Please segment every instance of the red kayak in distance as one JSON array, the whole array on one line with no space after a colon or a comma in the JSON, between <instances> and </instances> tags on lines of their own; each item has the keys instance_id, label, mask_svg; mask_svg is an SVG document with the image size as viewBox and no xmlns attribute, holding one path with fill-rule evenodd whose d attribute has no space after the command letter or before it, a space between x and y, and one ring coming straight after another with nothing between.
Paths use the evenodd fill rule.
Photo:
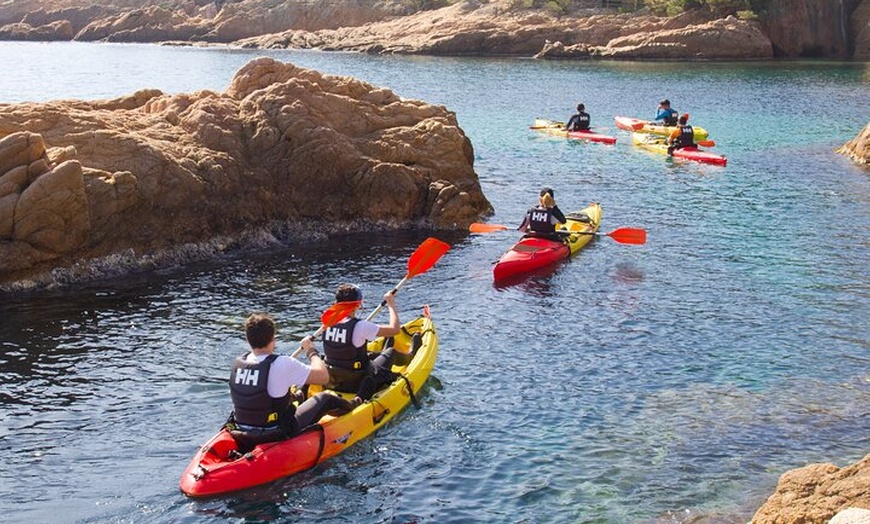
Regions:
<instances>
[{"instance_id":1,"label":"red kayak in distance","mask_svg":"<svg viewBox=\"0 0 870 524\"><path fill-rule=\"evenodd\" d=\"M684 147L673 150L672 157L721 166L727 166L727 159L725 156L713 153L694 147ZM659 137L643 133L632 133L632 140L634 144L653 152L668 155L668 145Z\"/></svg>"},{"instance_id":2,"label":"red kayak in distance","mask_svg":"<svg viewBox=\"0 0 870 524\"><path fill-rule=\"evenodd\" d=\"M578 140L583 140L611 145L615 144L616 137L600 134L590 130L584 131L565 131L565 123L556 121L538 118L534 120L534 125L530 126L530 129L550 135L555 136Z\"/></svg>"}]
</instances>

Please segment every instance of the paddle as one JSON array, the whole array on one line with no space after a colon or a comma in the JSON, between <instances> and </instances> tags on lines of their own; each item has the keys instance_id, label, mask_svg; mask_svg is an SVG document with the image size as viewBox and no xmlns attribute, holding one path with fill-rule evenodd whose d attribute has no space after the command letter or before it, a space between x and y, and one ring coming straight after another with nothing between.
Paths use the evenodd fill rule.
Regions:
<instances>
[{"instance_id":1,"label":"paddle","mask_svg":"<svg viewBox=\"0 0 870 524\"><path fill-rule=\"evenodd\" d=\"M349 301L347 302L338 302L329 307L321 316L321 327L315 333L311 335L312 340L316 339L325 329L331 327L349 315L354 309L360 305L361 301ZM301 346L291 354L291 357L295 357L302 351L303 347Z\"/></svg>"},{"instance_id":2,"label":"paddle","mask_svg":"<svg viewBox=\"0 0 870 524\"><path fill-rule=\"evenodd\" d=\"M408 260L407 267L407 272L405 276L389 293L395 294L408 280L414 277L425 272L433 266L450 247L448 244L433 237L429 237L418 247ZM370 322L386 304L386 300L383 300L378 307L373 310L367 318Z\"/></svg>"},{"instance_id":3,"label":"paddle","mask_svg":"<svg viewBox=\"0 0 870 524\"><path fill-rule=\"evenodd\" d=\"M623 227L614 230L608 233L577 231L557 231L557 233L569 235L572 234L579 234L601 236L607 236L620 243L631 244L644 244L646 241L646 230L638 228ZM474 233L485 233L508 230L507 226L496 224L473 223L469 226L469 230Z\"/></svg>"},{"instance_id":4,"label":"paddle","mask_svg":"<svg viewBox=\"0 0 870 524\"><path fill-rule=\"evenodd\" d=\"M695 142L697 146L708 147L713 147L716 145L714 140L700 140Z\"/></svg>"}]
</instances>

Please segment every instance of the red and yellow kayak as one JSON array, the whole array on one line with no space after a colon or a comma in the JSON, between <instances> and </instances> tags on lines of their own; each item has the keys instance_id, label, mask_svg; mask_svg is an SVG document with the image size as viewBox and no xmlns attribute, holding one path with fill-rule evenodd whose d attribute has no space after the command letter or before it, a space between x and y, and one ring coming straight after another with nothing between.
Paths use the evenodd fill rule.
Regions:
<instances>
[{"instance_id":1,"label":"red and yellow kayak","mask_svg":"<svg viewBox=\"0 0 870 524\"><path fill-rule=\"evenodd\" d=\"M602 214L600 203L593 203L581 211L568 214L566 224L558 226L557 231L565 232L565 240L556 240L533 236L525 236L516 243L498 260L493 269L493 276L496 283L503 282L526 275L570 257L590 242L599 228Z\"/></svg>"},{"instance_id":2,"label":"red and yellow kayak","mask_svg":"<svg viewBox=\"0 0 870 524\"><path fill-rule=\"evenodd\" d=\"M394 337L394 347L407 352L414 334L419 334L422 343L408 364L392 368L400 377L375 394L371 400L340 416L327 415L317 424L303 430L301 434L291 439L257 445L253 450L243 455L238 455L236 442L226 429L222 429L200 448L184 471L180 481L180 490L190 497L212 496L244 489L281 479L313 467L323 461L340 453L358 441L375 432L406 407L413 400L416 405L416 395L428 378L434 365L438 349L438 336L426 306L423 315L403 325L401 332ZM369 351L380 351L385 341L381 338L369 343Z\"/></svg>"},{"instance_id":3,"label":"red and yellow kayak","mask_svg":"<svg viewBox=\"0 0 870 524\"><path fill-rule=\"evenodd\" d=\"M696 147L685 147L676 149L672 153L672 157L722 166L727 166L727 157L702 150ZM668 147L663 139L649 135L640 133L632 133L632 139L633 143L645 149L658 153L668 155Z\"/></svg>"},{"instance_id":4,"label":"red and yellow kayak","mask_svg":"<svg viewBox=\"0 0 870 524\"><path fill-rule=\"evenodd\" d=\"M653 124L646 120L629 117L617 116L614 119L617 127L621 129L638 133L643 133L667 137L678 127L676 126L667 126L660 124ZM698 126L693 125L694 137L695 141L704 140L708 138L708 132L704 129Z\"/></svg>"},{"instance_id":5,"label":"red and yellow kayak","mask_svg":"<svg viewBox=\"0 0 870 524\"><path fill-rule=\"evenodd\" d=\"M583 140L611 145L616 143L616 137L596 133L590 130L586 131L565 131L565 123L556 121L538 118L534 122L530 129L550 135L554 136L558 136L570 139Z\"/></svg>"}]
</instances>

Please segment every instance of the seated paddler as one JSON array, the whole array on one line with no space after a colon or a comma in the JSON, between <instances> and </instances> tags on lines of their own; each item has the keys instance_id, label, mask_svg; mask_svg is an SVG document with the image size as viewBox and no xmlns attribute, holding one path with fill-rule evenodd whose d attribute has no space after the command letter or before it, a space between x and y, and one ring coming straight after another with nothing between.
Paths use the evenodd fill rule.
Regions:
<instances>
[{"instance_id":1,"label":"seated paddler","mask_svg":"<svg viewBox=\"0 0 870 524\"><path fill-rule=\"evenodd\" d=\"M335 409L350 410L350 404L335 394L321 392L296 406L297 396L291 393L292 386L300 387L307 384L327 384L329 377L326 365L319 355L309 336L302 340L302 345L311 364L307 365L288 355L276 355L276 327L273 318L263 314L253 314L245 321L245 331L250 350L234 360L229 382L233 411L227 425L238 444L240 453L248 452L254 445L293 437L306 427L315 423L326 413Z\"/></svg>"},{"instance_id":2,"label":"seated paddler","mask_svg":"<svg viewBox=\"0 0 870 524\"><path fill-rule=\"evenodd\" d=\"M396 352L395 348L389 346L377 353L368 353L366 344L378 337L392 337L400 332L401 326L393 291L389 292L383 297L389 312L389 324L381 325L355 317L361 307L363 299L362 292L358 286L346 283L339 286L335 293L335 303L351 303L355 306L346 317L333 326L326 329L322 336L323 349L329 375L329 383L327 387L338 391L355 394L352 405L357 405L370 398L380 388L396 378L391 370Z\"/></svg>"},{"instance_id":3,"label":"seated paddler","mask_svg":"<svg viewBox=\"0 0 870 524\"><path fill-rule=\"evenodd\" d=\"M526 232L528 236L534 236L559 240L563 239L564 235L560 235L556 230L557 224L562 224L566 223L566 217L556 204L553 189L546 187L541 190L538 204L527 211L522 224L517 229Z\"/></svg>"}]
</instances>

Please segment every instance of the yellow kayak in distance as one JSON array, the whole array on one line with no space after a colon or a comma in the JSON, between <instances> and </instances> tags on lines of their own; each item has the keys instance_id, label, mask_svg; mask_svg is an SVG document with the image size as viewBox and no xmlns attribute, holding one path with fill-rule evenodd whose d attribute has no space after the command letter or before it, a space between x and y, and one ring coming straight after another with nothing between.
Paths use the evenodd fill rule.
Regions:
<instances>
[{"instance_id":1,"label":"yellow kayak in distance","mask_svg":"<svg viewBox=\"0 0 870 524\"><path fill-rule=\"evenodd\" d=\"M614 119L617 127L623 130L660 136L667 137L679 126L667 126L660 124L654 124L649 121L630 117L616 116ZM693 126L695 142L707 139L709 135L706 130L698 126Z\"/></svg>"}]
</instances>

